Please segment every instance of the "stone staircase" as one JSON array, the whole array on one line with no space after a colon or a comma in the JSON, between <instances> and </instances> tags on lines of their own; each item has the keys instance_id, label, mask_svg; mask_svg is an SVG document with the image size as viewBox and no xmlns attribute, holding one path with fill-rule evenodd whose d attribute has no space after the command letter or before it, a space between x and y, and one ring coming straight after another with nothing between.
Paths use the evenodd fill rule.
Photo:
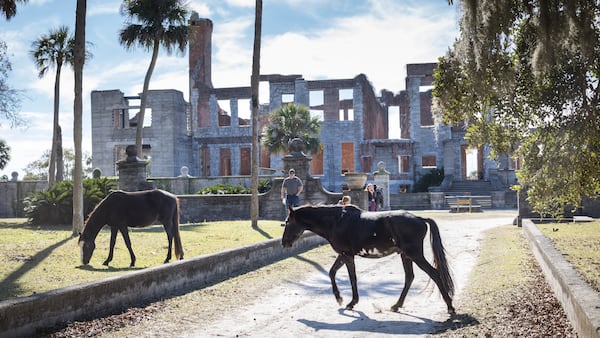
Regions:
<instances>
[{"instance_id":1,"label":"stone staircase","mask_svg":"<svg viewBox=\"0 0 600 338\"><path fill-rule=\"evenodd\" d=\"M445 190L446 200L448 206L453 203L456 204L456 198L452 196L472 196L472 204L480 207L487 208L491 208L491 194L493 187L489 181L475 180L468 180L466 181L454 181L449 189Z\"/></svg>"}]
</instances>

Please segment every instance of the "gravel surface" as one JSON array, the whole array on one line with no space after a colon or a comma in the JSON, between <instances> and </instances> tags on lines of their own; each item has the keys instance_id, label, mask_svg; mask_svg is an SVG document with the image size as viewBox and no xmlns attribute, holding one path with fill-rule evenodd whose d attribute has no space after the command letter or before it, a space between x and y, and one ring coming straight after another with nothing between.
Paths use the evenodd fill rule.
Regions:
<instances>
[{"instance_id":1,"label":"gravel surface","mask_svg":"<svg viewBox=\"0 0 600 338\"><path fill-rule=\"evenodd\" d=\"M449 337L475 336L486 337L531 336L554 336L575 337L572 328L534 261L530 261L532 278L527 283L487 300L497 304L498 311L483 317L462 311L462 307L471 309L478 300L460 299L478 257L478 247L483 231L500 225L511 224L514 216L500 213L495 216L486 213L485 220L439 220L440 231L452 265L457 291L455 306L458 314L452 317L446 313L446 307L435 285L422 271L415 267L415 280L403 308L398 313L387 310L398 298L404 279L401 261L396 255L380 259L357 259L358 288L361 298L354 311L347 311L337 304L332 294L327 271L336 256L328 246L274 264L183 296L151 304L143 308L132 308L121 314L86 322L72 323L67 327L48 335L54 337L104 336L109 337L171 337L176 336L199 337L264 337L268 336L291 337L301 336L318 337L385 337L389 336L422 337L430 335ZM338 284L346 302L352 297L347 274L343 267L338 273ZM431 250L426 246L426 256Z\"/></svg>"}]
</instances>

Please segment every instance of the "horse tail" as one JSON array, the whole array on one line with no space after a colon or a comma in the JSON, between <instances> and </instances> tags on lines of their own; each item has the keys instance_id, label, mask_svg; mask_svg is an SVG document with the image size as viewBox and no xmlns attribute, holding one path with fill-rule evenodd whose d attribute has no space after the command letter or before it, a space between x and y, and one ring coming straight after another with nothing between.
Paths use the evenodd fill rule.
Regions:
<instances>
[{"instance_id":1,"label":"horse tail","mask_svg":"<svg viewBox=\"0 0 600 338\"><path fill-rule=\"evenodd\" d=\"M440 275L441 280L444 287L448 293L451 298L454 293L454 283L450 271L448 263L444 246L443 246L438 226L434 220L429 218L423 218L424 221L429 224L430 232L430 237L433 254L434 262L434 266L437 270Z\"/></svg>"},{"instance_id":2,"label":"horse tail","mask_svg":"<svg viewBox=\"0 0 600 338\"><path fill-rule=\"evenodd\" d=\"M179 228L180 222L180 214L179 199L175 196L175 211L172 217L173 229L173 235L174 239L175 251L176 258L180 259L184 259L184 251L182 245Z\"/></svg>"}]
</instances>

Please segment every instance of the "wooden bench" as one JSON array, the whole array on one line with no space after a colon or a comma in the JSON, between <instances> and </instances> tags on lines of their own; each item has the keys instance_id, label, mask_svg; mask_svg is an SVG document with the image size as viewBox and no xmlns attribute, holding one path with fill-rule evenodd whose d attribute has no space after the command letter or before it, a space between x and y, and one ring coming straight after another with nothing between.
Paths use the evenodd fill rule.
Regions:
<instances>
[{"instance_id":1,"label":"wooden bench","mask_svg":"<svg viewBox=\"0 0 600 338\"><path fill-rule=\"evenodd\" d=\"M474 212L481 212L481 206L477 204L473 204L473 199L469 196L456 196L454 201L449 200L448 202L450 207L450 212L455 212L468 211L469 213Z\"/></svg>"}]
</instances>

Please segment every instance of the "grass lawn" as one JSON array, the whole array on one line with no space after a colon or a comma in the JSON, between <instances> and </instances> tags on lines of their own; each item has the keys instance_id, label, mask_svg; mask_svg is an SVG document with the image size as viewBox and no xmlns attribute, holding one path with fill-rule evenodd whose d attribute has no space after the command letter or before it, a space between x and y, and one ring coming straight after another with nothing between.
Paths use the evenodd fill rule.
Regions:
<instances>
[{"instance_id":1,"label":"grass lawn","mask_svg":"<svg viewBox=\"0 0 600 338\"><path fill-rule=\"evenodd\" d=\"M592 222L541 224L537 225L544 235L548 237L556 248L561 252L566 260L573 265L587 283L591 285L597 292L600 292L600 220L596 220Z\"/></svg>"},{"instance_id":2,"label":"grass lawn","mask_svg":"<svg viewBox=\"0 0 600 338\"><path fill-rule=\"evenodd\" d=\"M134 252L137 258L135 268L129 268L130 257L120 234L118 236L113 260L108 267L101 264L108 255L110 231L107 226L101 231L96 239L96 248L88 266L81 265L78 238L72 236L71 228L66 226L29 226L24 219L0 219L0 262L0 301L33 294L122 274L136 270L163 264L167 251L167 238L162 225L153 225L146 228L130 229L130 235ZM252 229L250 221L225 221L194 224L184 224L180 226L183 247L187 258L243 246L282 236L281 221L259 221L259 229Z\"/></svg>"}]
</instances>

